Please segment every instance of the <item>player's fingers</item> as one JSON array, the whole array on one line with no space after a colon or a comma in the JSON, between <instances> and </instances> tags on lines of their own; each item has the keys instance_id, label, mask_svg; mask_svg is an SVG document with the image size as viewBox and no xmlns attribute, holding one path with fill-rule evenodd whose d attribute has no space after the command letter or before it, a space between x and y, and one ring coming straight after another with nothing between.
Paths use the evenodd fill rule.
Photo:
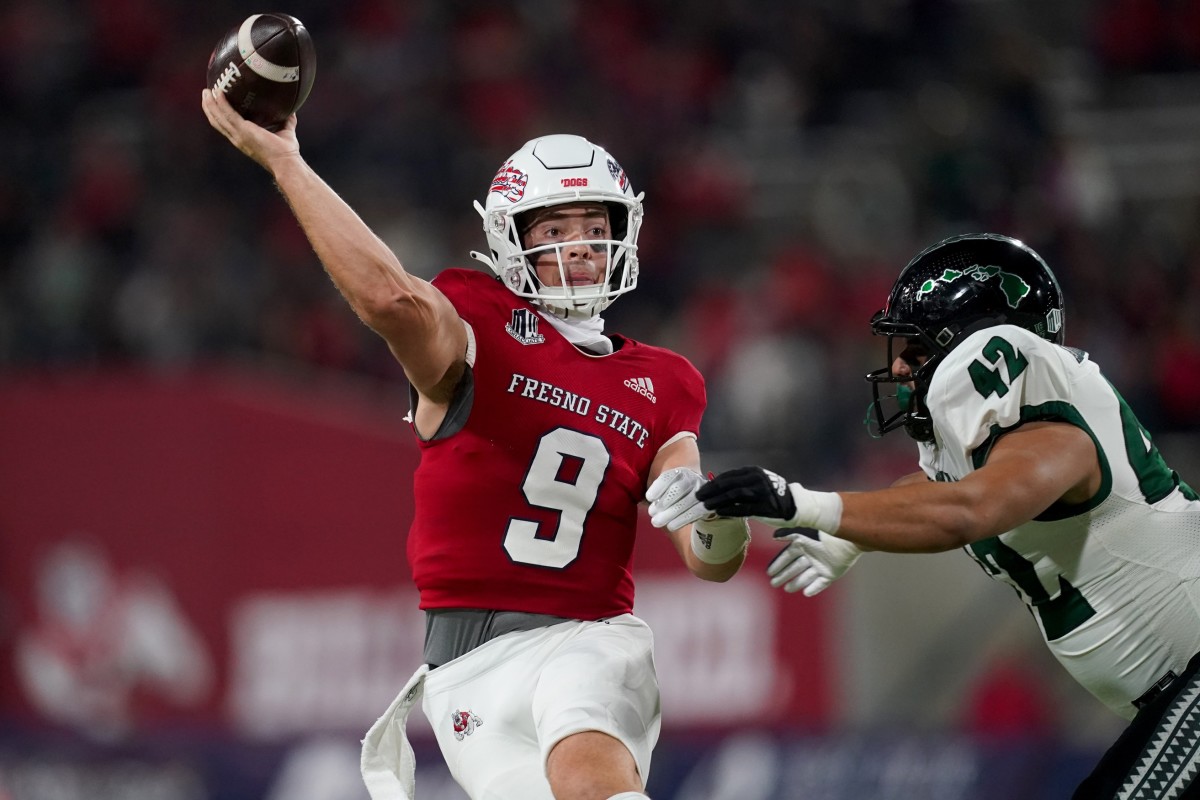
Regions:
<instances>
[{"instance_id":1,"label":"player's fingers","mask_svg":"<svg viewBox=\"0 0 1200 800\"><path fill-rule=\"evenodd\" d=\"M703 498L698 490L697 496L704 501L705 506L721 516L744 516L754 513L756 508L760 505L761 495L754 487L741 484L726 484L722 490L715 493L707 492ZM711 482L703 487L711 486Z\"/></svg>"},{"instance_id":2,"label":"player's fingers","mask_svg":"<svg viewBox=\"0 0 1200 800\"><path fill-rule=\"evenodd\" d=\"M808 584L803 590L804 597L812 597L824 590L831 584L831 580L821 577Z\"/></svg>"},{"instance_id":3,"label":"player's fingers","mask_svg":"<svg viewBox=\"0 0 1200 800\"><path fill-rule=\"evenodd\" d=\"M769 576L773 576L777 574L793 561L797 556L802 554L793 550L791 544L799 534L793 533L774 537L778 540L786 539L790 541L784 548L779 551L769 564L766 571Z\"/></svg>"},{"instance_id":4,"label":"player's fingers","mask_svg":"<svg viewBox=\"0 0 1200 800\"><path fill-rule=\"evenodd\" d=\"M820 577L814 569L809 569L789 582L783 587L785 592L794 593L802 591L808 596L808 591L814 583L818 582Z\"/></svg>"},{"instance_id":5,"label":"player's fingers","mask_svg":"<svg viewBox=\"0 0 1200 800\"><path fill-rule=\"evenodd\" d=\"M225 94L214 90L212 94L212 103L221 126L221 131L244 152L249 152L246 145L254 139L253 129L260 127L247 121L233 108Z\"/></svg>"},{"instance_id":6,"label":"player's fingers","mask_svg":"<svg viewBox=\"0 0 1200 800\"><path fill-rule=\"evenodd\" d=\"M706 483L697 493L699 498L705 501L728 495L732 490L743 488L753 481L755 468L751 467L740 467L722 473Z\"/></svg>"},{"instance_id":7,"label":"player's fingers","mask_svg":"<svg viewBox=\"0 0 1200 800\"><path fill-rule=\"evenodd\" d=\"M777 554L767 566L766 572L769 577L773 577L777 575L781 572L794 561L796 556L790 550L785 548L784 550Z\"/></svg>"},{"instance_id":8,"label":"player's fingers","mask_svg":"<svg viewBox=\"0 0 1200 800\"><path fill-rule=\"evenodd\" d=\"M674 504L688 496L705 479L697 472L687 468L675 468L664 472L651 484L647 492L647 499L661 506L668 506ZM689 503L695 503L694 498L688 498Z\"/></svg>"},{"instance_id":9,"label":"player's fingers","mask_svg":"<svg viewBox=\"0 0 1200 800\"><path fill-rule=\"evenodd\" d=\"M736 475L737 469L720 473L709 480L701 490L701 499L718 495L723 493L732 485L736 482Z\"/></svg>"},{"instance_id":10,"label":"player's fingers","mask_svg":"<svg viewBox=\"0 0 1200 800\"><path fill-rule=\"evenodd\" d=\"M770 580L773 589L778 589L787 583L790 583L810 569L810 565L807 559L801 559L788 564L785 568L776 573Z\"/></svg>"},{"instance_id":11,"label":"player's fingers","mask_svg":"<svg viewBox=\"0 0 1200 800\"><path fill-rule=\"evenodd\" d=\"M697 498L702 500L704 506L710 510L721 516L740 516L739 512L741 504L737 498L731 495L731 492L726 491L715 494L708 492L706 497L700 498L699 494L711 484L707 484L697 492Z\"/></svg>"},{"instance_id":12,"label":"player's fingers","mask_svg":"<svg viewBox=\"0 0 1200 800\"><path fill-rule=\"evenodd\" d=\"M212 125L216 126L216 111L214 102L212 96L211 90L206 88L202 90L202 96L201 101L202 109L206 117Z\"/></svg>"},{"instance_id":13,"label":"player's fingers","mask_svg":"<svg viewBox=\"0 0 1200 800\"><path fill-rule=\"evenodd\" d=\"M202 106L211 125L230 140L234 139L236 132L233 120L229 117L236 114L222 94L205 88L202 97Z\"/></svg>"},{"instance_id":14,"label":"player's fingers","mask_svg":"<svg viewBox=\"0 0 1200 800\"><path fill-rule=\"evenodd\" d=\"M658 476L651 484L646 493L646 499L653 503L663 496L666 491L668 486L672 483L672 479L666 472Z\"/></svg>"},{"instance_id":15,"label":"player's fingers","mask_svg":"<svg viewBox=\"0 0 1200 800\"><path fill-rule=\"evenodd\" d=\"M806 556L801 555L776 572L770 582L771 586L777 588L794 580L813 570L813 566Z\"/></svg>"},{"instance_id":16,"label":"player's fingers","mask_svg":"<svg viewBox=\"0 0 1200 800\"><path fill-rule=\"evenodd\" d=\"M685 512L677 516L669 525L670 530L675 531L704 519L711 517L710 513L702 504L696 503L688 508Z\"/></svg>"},{"instance_id":17,"label":"player's fingers","mask_svg":"<svg viewBox=\"0 0 1200 800\"><path fill-rule=\"evenodd\" d=\"M210 89L204 89L206 95L203 99L204 106L211 116L214 116L219 119L225 119L232 110L232 109L223 93Z\"/></svg>"},{"instance_id":18,"label":"player's fingers","mask_svg":"<svg viewBox=\"0 0 1200 800\"><path fill-rule=\"evenodd\" d=\"M700 519L708 514L707 510L699 503L695 503L689 494L689 496L669 506L659 506L660 510L656 510L655 506L651 507L651 522L656 527L666 527L673 531L679 529Z\"/></svg>"},{"instance_id":19,"label":"player's fingers","mask_svg":"<svg viewBox=\"0 0 1200 800\"><path fill-rule=\"evenodd\" d=\"M651 522L654 527L662 528L667 526L674 518L676 514L676 510L670 507L657 511L651 506Z\"/></svg>"},{"instance_id":20,"label":"player's fingers","mask_svg":"<svg viewBox=\"0 0 1200 800\"><path fill-rule=\"evenodd\" d=\"M683 479L687 474L680 468L674 468L663 472L653 481L646 494L647 499L653 502L661 500L664 504L669 505L677 501L684 491Z\"/></svg>"}]
</instances>

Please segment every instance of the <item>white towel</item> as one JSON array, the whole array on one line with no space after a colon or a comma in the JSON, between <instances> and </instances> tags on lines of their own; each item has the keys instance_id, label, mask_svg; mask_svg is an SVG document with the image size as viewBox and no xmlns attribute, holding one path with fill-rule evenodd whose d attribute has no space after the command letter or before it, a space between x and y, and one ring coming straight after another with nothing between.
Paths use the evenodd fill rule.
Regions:
<instances>
[{"instance_id":1,"label":"white towel","mask_svg":"<svg viewBox=\"0 0 1200 800\"><path fill-rule=\"evenodd\" d=\"M411 677L385 712L372 726L363 739L360 766L362 776L372 800L415 800L415 755L406 734L406 721L413 708L421 701L425 679L429 670L428 665L422 665Z\"/></svg>"}]
</instances>

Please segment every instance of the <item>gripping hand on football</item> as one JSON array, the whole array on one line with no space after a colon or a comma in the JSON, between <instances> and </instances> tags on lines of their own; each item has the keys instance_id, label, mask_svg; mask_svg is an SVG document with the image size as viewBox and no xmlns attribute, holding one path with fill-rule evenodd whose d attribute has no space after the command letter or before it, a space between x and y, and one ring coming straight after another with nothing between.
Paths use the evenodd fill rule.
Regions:
<instances>
[{"instance_id":1,"label":"gripping hand on football","mask_svg":"<svg viewBox=\"0 0 1200 800\"><path fill-rule=\"evenodd\" d=\"M754 518L776 528L804 527L817 529L832 534L836 532L840 524L843 505L840 495L830 492L817 492L806 489L799 483L790 483L774 472L755 466L746 466L724 472L696 489L696 498L703 503L704 508L721 516L741 516Z\"/></svg>"},{"instance_id":2,"label":"gripping hand on football","mask_svg":"<svg viewBox=\"0 0 1200 800\"><path fill-rule=\"evenodd\" d=\"M275 133L245 119L232 107L223 93L205 87L202 91L202 108L211 126L223 135L239 150L273 174L275 166L279 161L299 156L299 145L296 133L297 118L293 113L287 120L283 128Z\"/></svg>"},{"instance_id":3,"label":"gripping hand on football","mask_svg":"<svg viewBox=\"0 0 1200 800\"><path fill-rule=\"evenodd\" d=\"M856 562L862 551L853 543L819 532L814 537L805 533L796 532L785 536L789 543L769 564L767 570L771 587L781 588L790 593L801 591L807 597L812 597L825 589L835 580L839 578Z\"/></svg>"}]
</instances>

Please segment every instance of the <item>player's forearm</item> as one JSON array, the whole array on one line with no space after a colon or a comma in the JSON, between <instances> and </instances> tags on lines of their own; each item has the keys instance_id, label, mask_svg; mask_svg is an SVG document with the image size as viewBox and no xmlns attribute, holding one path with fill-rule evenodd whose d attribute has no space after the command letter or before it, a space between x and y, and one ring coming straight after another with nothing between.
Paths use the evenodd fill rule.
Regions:
<instances>
[{"instance_id":1,"label":"player's forearm","mask_svg":"<svg viewBox=\"0 0 1200 800\"><path fill-rule=\"evenodd\" d=\"M853 542L865 550L921 553L948 551L1008 530L1005 519L993 513L990 504L981 501L971 487L929 481L918 483L907 482L884 490L860 493L840 493L843 503L842 515L836 534L840 538Z\"/></svg>"},{"instance_id":2,"label":"player's forearm","mask_svg":"<svg viewBox=\"0 0 1200 800\"><path fill-rule=\"evenodd\" d=\"M668 530L667 534L681 559L693 575L706 581L723 582L733 577L742 566L749 543L749 529L743 519L728 519L715 521L715 528L711 527L708 532L697 531L694 525L686 525L676 530Z\"/></svg>"},{"instance_id":3,"label":"player's forearm","mask_svg":"<svg viewBox=\"0 0 1200 800\"><path fill-rule=\"evenodd\" d=\"M715 582L726 582L737 573L744 562L746 551L744 547L725 562L717 563L711 563L701 560L696 554L690 544L691 539L695 536L691 525L680 532L687 533L686 540L690 543L679 549L690 572L697 577L703 580Z\"/></svg>"}]
</instances>

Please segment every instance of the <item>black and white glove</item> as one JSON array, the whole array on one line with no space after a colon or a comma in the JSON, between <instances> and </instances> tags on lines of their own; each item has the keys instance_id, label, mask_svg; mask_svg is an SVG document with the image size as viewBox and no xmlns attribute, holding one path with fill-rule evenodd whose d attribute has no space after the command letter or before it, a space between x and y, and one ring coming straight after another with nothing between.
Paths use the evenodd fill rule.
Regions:
<instances>
[{"instance_id":1,"label":"black and white glove","mask_svg":"<svg viewBox=\"0 0 1200 800\"><path fill-rule=\"evenodd\" d=\"M840 495L830 492L817 492L806 489L799 483L790 483L774 472L755 466L746 466L724 472L700 486L695 491L696 499L702 502L704 509L722 516L737 516L752 517L776 528L806 527L835 534L840 524L843 505Z\"/></svg>"},{"instance_id":2,"label":"black and white glove","mask_svg":"<svg viewBox=\"0 0 1200 800\"><path fill-rule=\"evenodd\" d=\"M813 535L796 532L787 535L788 544L769 564L767 570L771 587L781 588L790 593L801 591L807 598L818 594L839 578L856 562L862 551L851 542L818 532Z\"/></svg>"}]
</instances>

